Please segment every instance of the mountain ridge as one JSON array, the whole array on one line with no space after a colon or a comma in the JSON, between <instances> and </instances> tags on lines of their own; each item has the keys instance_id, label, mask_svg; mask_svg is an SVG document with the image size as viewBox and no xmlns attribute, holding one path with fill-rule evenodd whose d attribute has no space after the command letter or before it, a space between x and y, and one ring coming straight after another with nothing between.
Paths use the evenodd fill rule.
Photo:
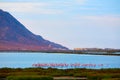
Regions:
<instances>
[{"instance_id":1,"label":"mountain ridge","mask_svg":"<svg viewBox=\"0 0 120 80\"><path fill-rule=\"evenodd\" d=\"M22 24L9 13L5 11L1 10L0 11L0 50L38 50L36 51L41 50L67 50L69 49L59 44L46 40L41 36L39 35L34 34L30 31ZM7 47L10 46L12 47Z\"/></svg>"}]
</instances>

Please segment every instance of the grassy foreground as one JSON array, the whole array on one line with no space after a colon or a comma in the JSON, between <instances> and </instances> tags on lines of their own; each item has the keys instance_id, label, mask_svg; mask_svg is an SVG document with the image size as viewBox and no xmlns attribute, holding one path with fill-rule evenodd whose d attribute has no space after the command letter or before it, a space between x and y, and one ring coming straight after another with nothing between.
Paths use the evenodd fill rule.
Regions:
<instances>
[{"instance_id":1,"label":"grassy foreground","mask_svg":"<svg viewBox=\"0 0 120 80\"><path fill-rule=\"evenodd\" d=\"M67 77L65 76L70 77L77 77L86 78L86 80L120 80L120 68L118 69L79 69L81 68L77 69L79 68L73 69L60 69L50 68L46 69L40 68L23 68L25 69L19 68L0 68L0 80L2 79L7 80L55 80L54 77ZM59 80L61 80L60 78ZM70 78L69 80L71 80Z\"/></svg>"}]
</instances>

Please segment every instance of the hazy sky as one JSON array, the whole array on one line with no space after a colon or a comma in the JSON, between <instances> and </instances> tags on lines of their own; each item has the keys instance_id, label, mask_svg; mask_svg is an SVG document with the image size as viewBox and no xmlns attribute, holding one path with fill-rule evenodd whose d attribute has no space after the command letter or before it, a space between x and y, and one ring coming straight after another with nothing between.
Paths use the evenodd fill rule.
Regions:
<instances>
[{"instance_id":1,"label":"hazy sky","mask_svg":"<svg viewBox=\"0 0 120 80\"><path fill-rule=\"evenodd\" d=\"M0 8L11 13L11 14L23 24L31 31L36 34L39 35L43 36L44 38L49 40L63 45L67 47L72 49L78 47L91 47L106 48L104 47L111 48L120 48L120 0L0 0Z\"/></svg>"}]
</instances>

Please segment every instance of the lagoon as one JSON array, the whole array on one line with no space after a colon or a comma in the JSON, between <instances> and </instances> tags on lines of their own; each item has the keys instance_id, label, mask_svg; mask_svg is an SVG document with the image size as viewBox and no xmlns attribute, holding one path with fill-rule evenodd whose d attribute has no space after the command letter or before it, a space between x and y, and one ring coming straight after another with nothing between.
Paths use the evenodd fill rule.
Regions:
<instances>
[{"instance_id":1,"label":"lagoon","mask_svg":"<svg viewBox=\"0 0 120 80\"><path fill-rule=\"evenodd\" d=\"M93 69L110 68L120 68L120 56L115 56L99 55L93 55L77 54L69 54L65 53L67 54L59 53L47 53L35 52L29 53L31 52L0 52L0 68L6 67L13 68L22 68L35 67L39 67L48 68L46 67L60 68L64 69L71 68L88 68Z\"/></svg>"}]
</instances>

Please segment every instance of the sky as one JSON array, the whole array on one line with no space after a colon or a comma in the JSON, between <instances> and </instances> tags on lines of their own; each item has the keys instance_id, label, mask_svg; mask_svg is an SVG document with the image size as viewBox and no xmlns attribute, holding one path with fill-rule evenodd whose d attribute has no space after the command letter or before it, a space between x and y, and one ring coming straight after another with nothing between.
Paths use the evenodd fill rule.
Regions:
<instances>
[{"instance_id":1,"label":"sky","mask_svg":"<svg viewBox=\"0 0 120 80\"><path fill-rule=\"evenodd\" d=\"M118 48L120 49L120 5L120 0L0 0L0 9L7 11L11 14L19 21L28 29L34 33L38 35L40 35L44 38L53 42L55 42L65 46L71 49L76 48Z\"/></svg>"}]
</instances>

